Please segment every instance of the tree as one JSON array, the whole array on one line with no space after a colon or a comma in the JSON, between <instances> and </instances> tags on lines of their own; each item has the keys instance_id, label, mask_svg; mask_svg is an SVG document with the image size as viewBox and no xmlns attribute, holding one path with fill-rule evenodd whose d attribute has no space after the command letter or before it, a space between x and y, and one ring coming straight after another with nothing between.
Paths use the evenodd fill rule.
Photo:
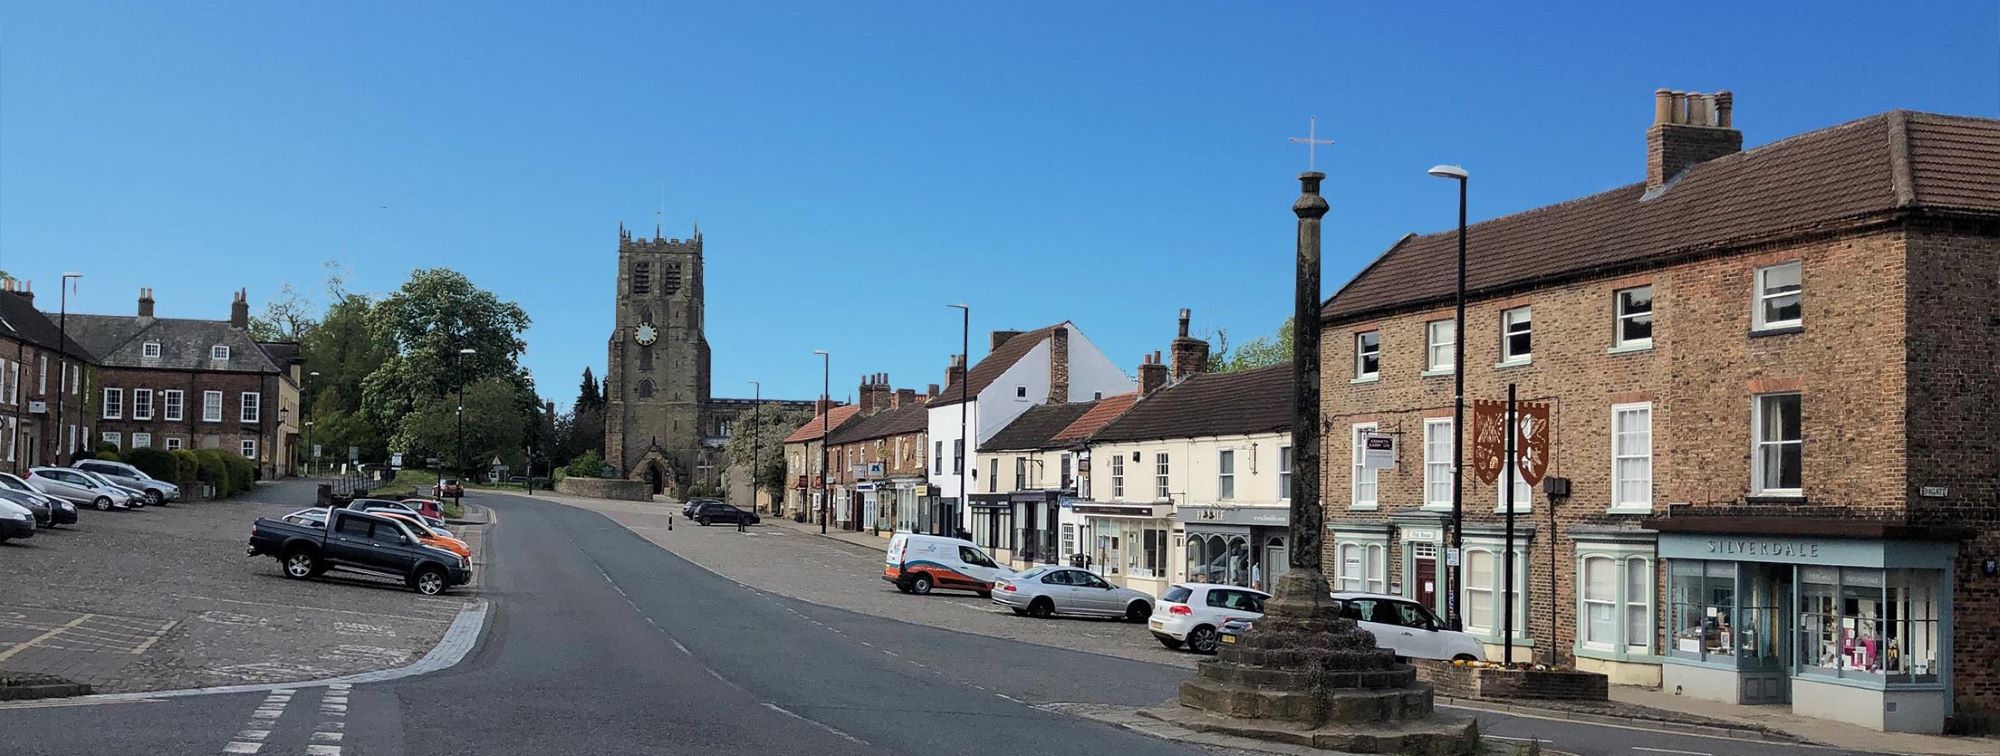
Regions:
<instances>
[{"instance_id":1,"label":"tree","mask_svg":"<svg viewBox=\"0 0 2000 756\"><path fill-rule=\"evenodd\" d=\"M249 329L254 339L261 341L301 342L317 324L312 315L313 304L287 283L282 288L278 296L267 301L264 314L250 318Z\"/></svg>"},{"instance_id":2,"label":"tree","mask_svg":"<svg viewBox=\"0 0 2000 756\"><path fill-rule=\"evenodd\" d=\"M596 380L590 367L586 366L583 371L579 393L576 403L577 408L586 408L602 410L605 404L605 399L601 391L600 383Z\"/></svg>"},{"instance_id":3,"label":"tree","mask_svg":"<svg viewBox=\"0 0 2000 756\"><path fill-rule=\"evenodd\" d=\"M399 428L419 411L453 393L460 386L499 378L510 382L532 402L531 385L517 363L526 346L520 335L531 322L522 308L474 285L465 275L449 269L417 269L403 286L374 305L367 316L371 336L392 352L363 380L361 407L365 417L380 429L398 428L397 438L419 437ZM511 418L525 432L533 411L525 406Z\"/></svg>"},{"instance_id":4,"label":"tree","mask_svg":"<svg viewBox=\"0 0 2000 756\"><path fill-rule=\"evenodd\" d=\"M427 400L403 419L391 441L391 447L422 456L434 456L445 461L447 466L463 473L484 468L496 456L511 467L521 467L529 431L524 419L533 417L524 401L533 402L532 394L524 397L519 384L507 378L493 377L466 386L464 400L462 456L456 396Z\"/></svg>"},{"instance_id":5,"label":"tree","mask_svg":"<svg viewBox=\"0 0 2000 756\"><path fill-rule=\"evenodd\" d=\"M1294 341L1292 333L1293 319L1288 316L1274 337L1258 337L1236 347L1234 352L1211 359L1210 369L1216 372L1235 372L1285 363L1292 359ZM1224 352L1228 349L1226 335L1222 343Z\"/></svg>"},{"instance_id":6,"label":"tree","mask_svg":"<svg viewBox=\"0 0 2000 756\"><path fill-rule=\"evenodd\" d=\"M740 415L725 448L726 453L733 466L742 466L753 470L753 479L760 488L776 496L784 489L786 469L783 450L784 439L813 417L811 412L796 410L788 411L767 407L759 412ZM759 461L755 454L761 450L762 457Z\"/></svg>"}]
</instances>

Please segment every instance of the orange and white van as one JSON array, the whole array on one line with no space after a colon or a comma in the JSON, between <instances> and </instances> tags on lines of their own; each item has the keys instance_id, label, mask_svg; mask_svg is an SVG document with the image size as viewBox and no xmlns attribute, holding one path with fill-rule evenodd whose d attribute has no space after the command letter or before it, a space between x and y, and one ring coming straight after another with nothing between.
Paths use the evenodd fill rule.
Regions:
<instances>
[{"instance_id":1,"label":"orange and white van","mask_svg":"<svg viewBox=\"0 0 2000 756\"><path fill-rule=\"evenodd\" d=\"M999 566L975 544L966 540L941 536L897 532L892 538L887 551L883 579L895 585L904 592L922 595L937 589L973 591L982 597L990 596L995 580L1013 572Z\"/></svg>"}]
</instances>

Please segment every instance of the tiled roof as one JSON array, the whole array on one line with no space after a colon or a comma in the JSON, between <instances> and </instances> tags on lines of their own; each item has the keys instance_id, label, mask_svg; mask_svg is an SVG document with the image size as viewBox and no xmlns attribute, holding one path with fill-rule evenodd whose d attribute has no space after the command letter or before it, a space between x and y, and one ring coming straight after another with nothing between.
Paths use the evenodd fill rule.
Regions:
<instances>
[{"instance_id":1,"label":"tiled roof","mask_svg":"<svg viewBox=\"0 0 2000 756\"><path fill-rule=\"evenodd\" d=\"M927 430L928 410L922 403L913 403L899 407L882 410L873 415L857 419L838 427L832 434L832 444L842 444L920 432Z\"/></svg>"},{"instance_id":2,"label":"tiled roof","mask_svg":"<svg viewBox=\"0 0 2000 756\"><path fill-rule=\"evenodd\" d=\"M234 327L227 321L88 314L69 314L67 323L70 334L97 355L101 365L116 367L137 367L190 370L271 373L284 372L246 330ZM142 345L157 341L162 346L159 358L144 358ZM229 346L229 360L210 361L211 347Z\"/></svg>"},{"instance_id":3,"label":"tiled roof","mask_svg":"<svg viewBox=\"0 0 2000 756\"><path fill-rule=\"evenodd\" d=\"M1023 332L1008 339L991 351L969 371L963 388L959 383L953 383L928 402L928 407L942 407L959 403L962 392L968 399L976 399L979 394L1036 346L1048 338L1052 331L1065 323Z\"/></svg>"},{"instance_id":4,"label":"tiled roof","mask_svg":"<svg viewBox=\"0 0 2000 756\"><path fill-rule=\"evenodd\" d=\"M34 307L31 299L11 292L0 292L0 332L38 346L53 350L62 351L89 362L95 362L97 358L87 346L79 342L74 331L70 332L65 349L59 349L58 342L62 332L52 318Z\"/></svg>"},{"instance_id":5,"label":"tiled roof","mask_svg":"<svg viewBox=\"0 0 2000 756\"><path fill-rule=\"evenodd\" d=\"M1196 374L1138 400L1127 412L1094 434L1091 439L1098 442L1190 438L1229 435L1243 435L1285 431L1290 428L1293 384L1291 362L1236 372Z\"/></svg>"},{"instance_id":6,"label":"tiled roof","mask_svg":"<svg viewBox=\"0 0 2000 756\"><path fill-rule=\"evenodd\" d=\"M802 425L785 439L783 443L805 443L822 439L823 428L828 425L837 430L857 415L860 407L851 404L833 407L826 416L816 414L812 419Z\"/></svg>"},{"instance_id":7,"label":"tiled roof","mask_svg":"<svg viewBox=\"0 0 2000 756\"><path fill-rule=\"evenodd\" d=\"M1694 165L1650 199L1643 182L1469 226L1467 293L1494 294L1544 282L1622 272L1709 251L1882 216L1903 209L2000 215L2000 120L1895 111L1801 135ZM1456 230L1404 238L1326 301L1321 317L1331 320L1357 320L1388 312L1450 301L1455 288Z\"/></svg>"},{"instance_id":8,"label":"tiled roof","mask_svg":"<svg viewBox=\"0 0 2000 756\"><path fill-rule=\"evenodd\" d=\"M1133 406L1139 396L1136 391L1103 398L1069 425L1051 437L1052 442L1065 443L1086 440L1094 433L1122 415Z\"/></svg>"},{"instance_id":9,"label":"tiled roof","mask_svg":"<svg viewBox=\"0 0 2000 756\"><path fill-rule=\"evenodd\" d=\"M1030 408L978 447L980 452L1058 448L1063 445L1052 440L1053 436L1066 428L1098 403L1094 401L1078 403L1053 403L1038 405Z\"/></svg>"},{"instance_id":10,"label":"tiled roof","mask_svg":"<svg viewBox=\"0 0 2000 756\"><path fill-rule=\"evenodd\" d=\"M294 363L303 361L302 349L299 343L293 342L259 342L259 346L263 348L273 363L277 365L282 369Z\"/></svg>"}]
</instances>

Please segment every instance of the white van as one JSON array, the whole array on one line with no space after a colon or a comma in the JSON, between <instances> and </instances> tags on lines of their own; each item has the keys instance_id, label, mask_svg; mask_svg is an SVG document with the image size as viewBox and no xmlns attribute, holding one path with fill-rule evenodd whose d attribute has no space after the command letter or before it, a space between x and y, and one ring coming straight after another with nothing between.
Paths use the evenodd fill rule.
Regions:
<instances>
[{"instance_id":1,"label":"white van","mask_svg":"<svg viewBox=\"0 0 2000 756\"><path fill-rule=\"evenodd\" d=\"M972 591L983 597L989 597L995 580L1013 572L999 566L977 546L966 540L941 536L897 532L892 538L888 547L883 578L905 593L928 594L935 588Z\"/></svg>"}]
</instances>

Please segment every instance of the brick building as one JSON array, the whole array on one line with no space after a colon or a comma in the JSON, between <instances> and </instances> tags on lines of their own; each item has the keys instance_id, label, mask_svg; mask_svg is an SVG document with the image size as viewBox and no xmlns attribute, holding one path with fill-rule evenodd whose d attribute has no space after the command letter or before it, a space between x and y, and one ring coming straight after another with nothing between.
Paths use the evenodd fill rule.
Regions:
<instances>
[{"instance_id":1,"label":"brick building","mask_svg":"<svg viewBox=\"0 0 2000 756\"><path fill-rule=\"evenodd\" d=\"M76 451L87 450L95 410L92 389L97 378L94 356L72 336L63 343L57 318L36 310L32 289L26 282L0 278L0 469L17 475L34 466L69 463Z\"/></svg>"},{"instance_id":2,"label":"brick building","mask_svg":"<svg viewBox=\"0 0 2000 756\"><path fill-rule=\"evenodd\" d=\"M823 443L831 430L841 428L858 418L859 409L856 405L834 404L823 398L815 404L813 417L785 438L783 442L787 471L787 484L783 514L804 515L817 519L823 488L821 477ZM828 463L832 459L828 450Z\"/></svg>"},{"instance_id":3,"label":"brick building","mask_svg":"<svg viewBox=\"0 0 2000 756\"><path fill-rule=\"evenodd\" d=\"M834 527L854 531L871 530L883 533L915 529L932 496L926 477L927 411L923 403L929 398L911 389L892 389L887 373L870 375L861 383L853 419L833 429L829 443L829 465L833 473Z\"/></svg>"},{"instance_id":4,"label":"brick building","mask_svg":"<svg viewBox=\"0 0 2000 756\"><path fill-rule=\"evenodd\" d=\"M227 321L155 317L152 290L142 288L134 315L68 315L69 333L100 359L93 443L110 443L121 448L218 448L242 454L256 463L259 474L266 479L289 476L298 462L297 442L300 431L299 390L303 360L296 343L259 342L249 332L249 306L245 292L236 292Z\"/></svg>"},{"instance_id":5,"label":"brick building","mask_svg":"<svg viewBox=\"0 0 2000 756\"><path fill-rule=\"evenodd\" d=\"M1550 475L1568 483L1566 495L1518 489L1517 655L1605 672L1617 682L1655 684L1726 702L1789 704L1794 711L1890 730L1933 731L2000 711L2000 577L1993 566L2000 539L2000 299L2000 121L1907 112L1886 113L1741 151L1729 96L1662 92L1648 133L1645 181L1470 226L1466 338L1453 327L1455 232L1406 236L1328 300L1323 310L1329 578L1377 582L1447 613L1454 348L1466 348L1466 400L1504 398L1507 384L1554 407ZM1500 651L1500 488L1477 483L1468 465L1463 494L1464 585L1456 592L1466 628ZM1396 440L1395 466L1369 470L1355 451L1362 433Z\"/></svg>"}]
</instances>

